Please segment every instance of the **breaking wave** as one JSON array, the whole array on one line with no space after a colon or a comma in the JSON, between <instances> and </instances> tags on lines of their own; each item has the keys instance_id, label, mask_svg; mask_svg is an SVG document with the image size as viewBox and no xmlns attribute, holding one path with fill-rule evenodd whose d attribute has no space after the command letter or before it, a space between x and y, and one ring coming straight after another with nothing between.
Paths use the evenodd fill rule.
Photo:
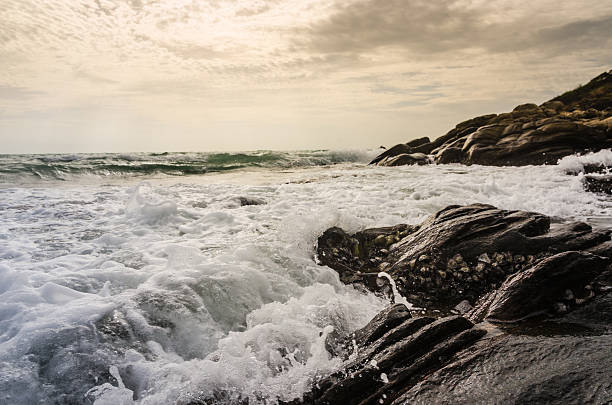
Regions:
<instances>
[{"instance_id":1,"label":"breaking wave","mask_svg":"<svg viewBox=\"0 0 612 405\"><path fill-rule=\"evenodd\" d=\"M98 154L58 154L36 155L0 155L0 183L12 183L16 181L63 180L70 180L82 177L142 177L159 175L172 176L180 176L197 175L243 169L262 168L277 168L282 169L315 166L323 166L351 162L366 163L380 151L339 151L316 150L312 151L286 152L261 151L234 153L168 153Z\"/></svg>"}]
</instances>

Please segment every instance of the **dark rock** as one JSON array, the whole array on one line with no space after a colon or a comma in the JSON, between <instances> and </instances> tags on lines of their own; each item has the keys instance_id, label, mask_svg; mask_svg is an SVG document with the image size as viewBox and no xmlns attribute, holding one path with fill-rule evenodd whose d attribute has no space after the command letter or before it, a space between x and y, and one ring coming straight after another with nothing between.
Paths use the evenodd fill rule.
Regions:
<instances>
[{"instance_id":1,"label":"dark rock","mask_svg":"<svg viewBox=\"0 0 612 405\"><path fill-rule=\"evenodd\" d=\"M523 104L518 106L513 109L513 112L524 112L537 111L541 108L536 105L537 104L527 103L528 104Z\"/></svg>"},{"instance_id":2,"label":"dark rock","mask_svg":"<svg viewBox=\"0 0 612 405\"><path fill-rule=\"evenodd\" d=\"M598 110L604 110L612 108L612 71L605 72L595 78L585 85L556 97L550 100L554 102L561 102L565 106L565 110L569 111L576 110L587 110L591 108Z\"/></svg>"},{"instance_id":3,"label":"dark rock","mask_svg":"<svg viewBox=\"0 0 612 405\"><path fill-rule=\"evenodd\" d=\"M473 328L469 321L461 317L447 317L435 321L425 318L415 318L409 319L373 342L366 352L358 353L358 358L347 366L346 370L332 375L317 382L316 387L301 400L293 403L318 404L376 404L385 392L389 402L410 387L411 383L447 363L454 354L472 344L487 332ZM371 325L365 326L365 330L376 330L379 319ZM397 333L401 329L406 333Z\"/></svg>"},{"instance_id":4,"label":"dark rock","mask_svg":"<svg viewBox=\"0 0 612 405\"><path fill-rule=\"evenodd\" d=\"M424 165L428 163L428 158L426 154L420 153L403 153L398 155L394 156L387 157L378 162L378 165L383 166L394 166L411 165L415 164L420 165Z\"/></svg>"},{"instance_id":5,"label":"dark rock","mask_svg":"<svg viewBox=\"0 0 612 405\"><path fill-rule=\"evenodd\" d=\"M430 154L435 147L436 146L432 143L428 143L417 146L411 148L413 153L417 153Z\"/></svg>"},{"instance_id":6,"label":"dark rock","mask_svg":"<svg viewBox=\"0 0 612 405\"><path fill-rule=\"evenodd\" d=\"M473 307L468 300L463 300L453 308L458 313L462 315L467 313L471 311Z\"/></svg>"},{"instance_id":7,"label":"dark rock","mask_svg":"<svg viewBox=\"0 0 612 405\"><path fill-rule=\"evenodd\" d=\"M435 321L437 319L430 317L415 317L407 320L398 326L390 330L377 340L368 346L364 347L355 363L358 364L363 364L367 359L367 361L371 360L373 356L377 354L387 347L397 342L401 341L405 338L412 335L425 326Z\"/></svg>"},{"instance_id":8,"label":"dark rock","mask_svg":"<svg viewBox=\"0 0 612 405\"><path fill-rule=\"evenodd\" d=\"M238 197L237 200L241 206L256 205L262 205L266 204L266 201L262 199L253 197Z\"/></svg>"},{"instance_id":9,"label":"dark rock","mask_svg":"<svg viewBox=\"0 0 612 405\"><path fill-rule=\"evenodd\" d=\"M367 280L378 276L374 268L382 268L394 278L401 293L414 303L430 306L458 304L454 310L467 315L436 318L429 316L411 317L404 305L397 304L382 311L365 327L347 336L335 336L337 345L328 344L329 352L348 360L344 369L317 381L312 390L294 404L349 404L372 405L382 403L403 404L458 403L571 403L612 403L612 360L608 353L612 343L612 246L609 231L593 231L589 225L581 222L551 225L548 217L532 212L499 210L489 205L476 204L468 206L450 206L431 216L418 227L380 228L349 235L338 228L329 229L319 240L318 252L326 252L326 264L332 267L339 265L345 273L342 278L374 288ZM373 264L367 259L372 252L384 256ZM519 111L532 110L535 106L522 106ZM360 272L346 263L359 265ZM478 328L469 321L480 322ZM342 248L334 250L334 242ZM466 298L475 303L473 309Z\"/></svg>"},{"instance_id":10,"label":"dark rock","mask_svg":"<svg viewBox=\"0 0 612 405\"><path fill-rule=\"evenodd\" d=\"M430 139L427 137L421 137L423 138L418 138L407 143L406 145L410 147L417 147L425 144L430 143Z\"/></svg>"},{"instance_id":11,"label":"dark rock","mask_svg":"<svg viewBox=\"0 0 612 405\"><path fill-rule=\"evenodd\" d=\"M415 231L416 227L402 224L391 227L375 228L365 230L350 236L340 228L334 227L327 230L318 238L316 259L320 264L328 266L338 271L341 280L346 283L363 282L365 280L375 288L378 265L382 264L381 259L387 255L389 247L410 233ZM375 272L374 277L361 275L361 270L366 273Z\"/></svg>"},{"instance_id":12,"label":"dark rock","mask_svg":"<svg viewBox=\"0 0 612 405\"><path fill-rule=\"evenodd\" d=\"M564 292L568 290L582 291L586 285L598 275L602 273L610 262L610 259L586 253L571 251L558 254L543 260L531 268L508 278L500 288L492 295L488 312L485 319L495 321L507 322L521 320L527 317L550 311L554 304L563 300Z\"/></svg>"},{"instance_id":13,"label":"dark rock","mask_svg":"<svg viewBox=\"0 0 612 405\"><path fill-rule=\"evenodd\" d=\"M346 337L342 337L332 334L328 335L326 342L326 347L329 352L337 356L343 355L346 359L352 351L355 345L362 348L366 347L373 342L379 339L390 330L393 329L411 317L410 313L404 304L395 304L382 311L378 314L363 328Z\"/></svg>"},{"instance_id":14,"label":"dark rock","mask_svg":"<svg viewBox=\"0 0 612 405\"><path fill-rule=\"evenodd\" d=\"M429 142L429 138L425 137L414 140L406 144L398 144L382 153L369 163L384 166L393 166L419 164L425 164L429 162L427 155L433 150L435 146Z\"/></svg>"},{"instance_id":15,"label":"dark rock","mask_svg":"<svg viewBox=\"0 0 612 405\"><path fill-rule=\"evenodd\" d=\"M485 329L472 327L471 323L460 317L447 317L435 321L430 318L410 318L370 344L342 371L317 381L312 390L291 404L346 404L374 405L383 402L397 405L443 403L471 404L510 403L608 404L612 399L612 360L608 350L612 342L612 292L595 298L591 303L555 321L541 322L512 329L498 329L483 325L494 333L487 333ZM386 317L381 315L363 330L374 330L379 319ZM394 311L387 309L383 313Z\"/></svg>"},{"instance_id":16,"label":"dark rock","mask_svg":"<svg viewBox=\"0 0 612 405\"><path fill-rule=\"evenodd\" d=\"M554 164L562 157L576 153L612 148L612 71L598 76L586 85L556 98L539 106L532 104L523 104L518 106L510 113L486 115L462 122L446 134L430 143L423 138L408 144L396 145L374 159L371 163L389 166L394 165L415 164L415 160L404 158L393 160L397 156L418 153L432 154L432 160L439 164L454 163L491 165L529 165ZM609 181L603 188L609 187Z\"/></svg>"},{"instance_id":17,"label":"dark rock","mask_svg":"<svg viewBox=\"0 0 612 405\"><path fill-rule=\"evenodd\" d=\"M393 405L431 404L435 403L464 404L606 404L612 402L612 357L608 354L612 342L611 335L595 336L531 336L508 334L494 334L481 340L460 354L457 360L426 377L408 389Z\"/></svg>"},{"instance_id":18,"label":"dark rock","mask_svg":"<svg viewBox=\"0 0 612 405\"><path fill-rule=\"evenodd\" d=\"M585 189L590 192L603 193L608 195L612 195L612 173L607 175L588 175L584 177L585 185Z\"/></svg>"},{"instance_id":19,"label":"dark rock","mask_svg":"<svg viewBox=\"0 0 612 405\"><path fill-rule=\"evenodd\" d=\"M576 175L583 174L583 182L585 190L591 192L612 195L612 167L608 167L603 163L600 164L588 164L580 169L570 169L566 171L567 174Z\"/></svg>"},{"instance_id":20,"label":"dark rock","mask_svg":"<svg viewBox=\"0 0 612 405\"><path fill-rule=\"evenodd\" d=\"M396 156L402 154L407 154L412 153L412 148L404 144L398 144L386 150L371 161L370 164L377 164L385 158L390 157Z\"/></svg>"},{"instance_id":21,"label":"dark rock","mask_svg":"<svg viewBox=\"0 0 612 405\"><path fill-rule=\"evenodd\" d=\"M588 249L586 251L593 254L605 257L612 257L612 241L608 241Z\"/></svg>"},{"instance_id":22,"label":"dark rock","mask_svg":"<svg viewBox=\"0 0 612 405\"><path fill-rule=\"evenodd\" d=\"M529 212L500 210L490 205L476 204L468 206L450 206L431 216L418 227L385 228L348 235L338 228L329 229L320 237L317 252L320 263L329 266L339 272L341 280L346 283L359 283L374 291L380 291L380 283L376 283L378 271L384 271L391 275L396 282L398 291L414 304L425 308L443 310L447 313L463 300L474 302L480 297L499 286L511 274L531 268L539 259L567 251L590 249L610 240L610 231L593 231L589 225L580 222L560 225L551 230L549 218L543 215ZM368 235L366 244L363 235Z\"/></svg>"},{"instance_id":23,"label":"dark rock","mask_svg":"<svg viewBox=\"0 0 612 405\"><path fill-rule=\"evenodd\" d=\"M395 304L382 311L369 322L367 326L354 333L353 337L360 345L365 347L381 337L390 330L402 323L411 318L411 315L407 308L404 304Z\"/></svg>"},{"instance_id":24,"label":"dark rock","mask_svg":"<svg viewBox=\"0 0 612 405\"><path fill-rule=\"evenodd\" d=\"M415 384L427 374L432 371L440 368L454 355L458 352L469 347L475 342L487 333L485 330L476 328L469 328L450 338L439 343L407 367L398 367L394 369L388 377L389 382L384 385L362 403L375 405L382 398L392 401Z\"/></svg>"}]
</instances>

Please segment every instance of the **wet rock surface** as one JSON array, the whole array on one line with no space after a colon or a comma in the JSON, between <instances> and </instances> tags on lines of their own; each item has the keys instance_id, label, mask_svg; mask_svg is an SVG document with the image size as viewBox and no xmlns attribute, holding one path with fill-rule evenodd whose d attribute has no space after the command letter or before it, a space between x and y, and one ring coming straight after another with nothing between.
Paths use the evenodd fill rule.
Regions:
<instances>
[{"instance_id":1,"label":"wet rock surface","mask_svg":"<svg viewBox=\"0 0 612 405\"><path fill-rule=\"evenodd\" d=\"M496 336L487 336L457 357L453 363L428 376L405 392L395 402L388 402L395 405L444 403L457 404L606 404L612 400L610 390L612 386L612 358L609 354L609 348L612 341L610 335L592 336L537 336L503 333Z\"/></svg>"},{"instance_id":2,"label":"wet rock surface","mask_svg":"<svg viewBox=\"0 0 612 405\"><path fill-rule=\"evenodd\" d=\"M611 173L606 175L592 176L585 176L585 189L590 192L603 193L608 195L612 195L612 177Z\"/></svg>"},{"instance_id":3,"label":"wet rock surface","mask_svg":"<svg viewBox=\"0 0 612 405\"><path fill-rule=\"evenodd\" d=\"M551 229L550 218L533 212L500 210L490 205L476 204L467 206L450 206L433 215L418 226L400 225L396 227L372 229L349 235L337 227L329 229L319 238L317 252L319 262L336 270L344 283L358 283L373 291L384 291L390 289L378 277L378 272L385 271L395 280L399 292L415 305L426 308L440 310L447 313L465 299L473 305L478 298L500 286L507 276L530 268L542 259L562 252L587 250L601 245L610 239L610 231L595 231L586 223L557 224Z\"/></svg>"},{"instance_id":4,"label":"wet rock surface","mask_svg":"<svg viewBox=\"0 0 612 405\"><path fill-rule=\"evenodd\" d=\"M242 197L237 197L236 200L239 204L241 206L258 205L262 205L266 204L266 201L262 199L254 197L246 197L240 196Z\"/></svg>"},{"instance_id":5,"label":"wet rock surface","mask_svg":"<svg viewBox=\"0 0 612 405\"><path fill-rule=\"evenodd\" d=\"M608 195L612 195L612 167L601 164L599 165L588 165L583 168L585 190L591 192L607 194Z\"/></svg>"},{"instance_id":6,"label":"wet rock surface","mask_svg":"<svg viewBox=\"0 0 612 405\"><path fill-rule=\"evenodd\" d=\"M369 288L374 268L383 267L397 282L398 289L408 297L412 295L428 305L447 303L435 316L421 316L422 311L410 311L402 304L395 304L382 311L363 328L347 336L328 335L327 347L330 354L347 360L343 370L314 382L314 388L302 399L291 404L421 404L444 403L461 404L526 403L569 404L606 404L612 402L612 245L608 231L594 231L584 222L551 226L549 217L536 213L500 210L491 206L478 204L464 207L452 206L440 211L416 227L382 228L349 235L337 228L327 231L319 240L319 258L332 268L340 262L345 282L360 283ZM422 272L422 267L451 272L458 267L461 277L445 278L420 290L400 280ZM372 241L380 241L371 250L364 248L364 233ZM465 316L446 316L451 302L455 304L449 311L462 312ZM368 260L370 253L384 256L372 262ZM462 290L457 296L443 285ZM342 244L342 249L334 250L334 243ZM473 300L465 299L466 291ZM351 257L338 256L356 253Z\"/></svg>"},{"instance_id":7,"label":"wet rock surface","mask_svg":"<svg viewBox=\"0 0 612 405\"><path fill-rule=\"evenodd\" d=\"M555 98L539 106L532 104L519 105L510 113L484 115L461 123L446 134L432 142L425 138L392 147L374 159L371 163L384 166L423 164L427 161L410 157L415 154L430 154L434 162L442 164L449 163L492 165L526 165L555 164L559 158L576 153L612 148L612 71L600 75L586 85Z\"/></svg>"},{"instance_id":8,"label":"wet rock surface","mask_svg":"<svg viewBox=\"0 0 612 405\"><path fill-rule=\"evenodd\" d=\"M598 275L603 274L610 262L608 258L581 252L571 251L558 254L541 261L528 270L518 273L508 278L501 287L492 293L488 303L483 302L479 309L481 311L489 305L485 319L505 322L521 320L547 310L565 314L569 310L568 305L573 305L588 298L593 294L592 287L586 288Z\"/></svg>"},{"instance_id":9,"label":"wet rock surface","mask_svg":"<svg viewBox=\"0 0 612 405\"><path fill-rule=\"evenodd\" d=\"M338 272L342 281L346 283L354 283L359 282L367 284L374 289L377 285L377 267L389 253L389 247L417 229L417 227L401 224L392 227L372 228L350 235L339 228L335 227L326 230L318 240L316 260L321 264L330 266ZM363 274L362 270L369 274Z\"/></svg>"},{"instance_id":10,"label":"wet rock surface","mask_svg":"<svg viewBox=\"0 0 612 405\"><path fill-rule=\"evenodd\" d=\"M355 344L352 354L355 358L347 364L346 369L317 382L316 387L301 400L295 401L292 404L378 404L382 398L385 403L389 403L400 395L421 377L445 364L452 355L472 344L484 335L486 331L474 328L472 323L463 317L453 316L436 320L427 317L407 318L397 326L385 328L386 333L366 345ZM372 330L380 330L380 325L391 325L383 321L394 311L384 311L364 328L356 332L356 336Z\"/></svg>"}]
</instances>

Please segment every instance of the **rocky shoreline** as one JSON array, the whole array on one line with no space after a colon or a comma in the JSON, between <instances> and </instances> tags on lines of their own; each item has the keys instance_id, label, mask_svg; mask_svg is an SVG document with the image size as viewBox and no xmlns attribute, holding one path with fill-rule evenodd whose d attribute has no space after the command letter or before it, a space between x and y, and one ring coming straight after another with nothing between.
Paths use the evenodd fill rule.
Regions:
<instances>
[{"instance_id":1,"label":"rocky shoreline","mask_svg":"<svg viewBox=\"0 0 612 405\"><path fill-rule=\"evenodd\" d=\"M346 360L344 369L313 383L315 387L301 399L290 404L400 405L444 403L453 404L495 403L598 404L612 403L612 247L611 230L595 230L585 222L562 223L535 212L501 210L487 204L445 207L419 225L400 224L392 227L367 229L351 235L336 227L326 230L318 239L316 261L337 271L342 282L388 297L394 304L378 314L367 326L349 335L337 330L327 336L326 345L329 354ZM376 157L370 164L389 166L457 163L502 166L555 164L565 156L612 148L612 70L578 88L540 105L522 104L509 113L480 116L461 123L437 140L422 138L394 146ZM582 176L585 191L612 194L611 167L587 164L578 172L567 173Z\"/></svg>"},{"instance_id":2,"label":"rocky shoreline","mask_svg":"<svg viewBox=\"0 0 612 405\"><path fill-rule=\"evenodd\" d=\"M414 304L427 310L409 309L402 303L396 303L381 312L365 327L349 335L336 332L327 336L328 353L347 360L345 369L314 383L314 388L302 399L290 404L338 404L527 403L600 404L612 402L612 302L612 244L609 231L594 230L586 223L551 224L551 219L539 213L500 210L489 205L475 204L468 206L450 206L433 215L418 226L399 225L394 227L370 229L350 235L338 228L330 228L318 239L317 260L339 272L342 282L393 297L392 287ZM386 275L391 276L394 283L384 282Z\"/></svg>"},{"instance_id":3,"label":"rocky shoreline","mask_svg":"<svg viewBox=\"0 0 612 405\"><path fill-rule=\"evenodd\" d=\"M612 71L597 76L587 84L539 105L533 104L521 104L508 113L483 115L460 123L446 134L433 141L426 137L392 147L373 159L371 163L382 166L392 166L435 163L440 164L453 163L508 166L555 164L560 158L577 153L594 152L612 147Z\"/></svg>"}]
</instances>

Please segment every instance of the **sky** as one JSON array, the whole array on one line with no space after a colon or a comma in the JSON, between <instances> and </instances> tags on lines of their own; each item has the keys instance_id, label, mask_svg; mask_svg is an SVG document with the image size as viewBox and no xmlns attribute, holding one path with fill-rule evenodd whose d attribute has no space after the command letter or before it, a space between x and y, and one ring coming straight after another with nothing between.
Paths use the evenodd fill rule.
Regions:
<instances>
[{"instance_id":1,"label":"sky","mask_svg":"<svg viewBox=\"0 0 612 405\"><path fill-rule=\"evenodd\" d=\"M440 137L459 122L478 115L509 111L517 104L532 102L539 104L612 68L612 1L503 0L0 0L0 153L124 152L137 151L220 151L274 149L358 149L392 145L423 136Z\"/></svg>"}]
</instances>

